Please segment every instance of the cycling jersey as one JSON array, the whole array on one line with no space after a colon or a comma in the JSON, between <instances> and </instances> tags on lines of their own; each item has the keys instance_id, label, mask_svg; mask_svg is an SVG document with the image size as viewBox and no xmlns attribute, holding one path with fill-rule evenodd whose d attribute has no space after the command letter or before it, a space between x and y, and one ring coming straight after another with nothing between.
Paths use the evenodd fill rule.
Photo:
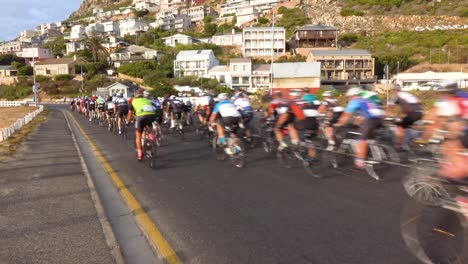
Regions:
<instances>
[{"instance_id":1,"label":"cycling jersey","mask_svg":"<svg viewBox=\"0 0 468 264\"><path fill-rule=\"evenodd\" d=\"M105 105L105 101L102 99L98 99L97 98L96 103L98 109L103 109Z\"/></svg>"},{"instance_id":2,"label":"cycling jersey","mask_svg":"<svg viewBox=\"0 0 468 264\"><path fill-rule=\"evenodd\" d=\"M240 97L241 95L244 99L245 98L249 97L244 93L242 92L238 92L234 94L231 98L232 101L234 101Z\"/></svg>"},{"instance_id":3,"label":"cycling jersey","mask_svg":"<svg viewBox=\"0 0 468 264\"><path fill-rule=\"evenodd\" d=\"M360 96L363 98L368 100L374 103L376 106L381 107L383 105L382 102L378 96L378 94L374 92L370 91L363 91Z\"/></svg>"},{"instance_id":4,"label":"cycling jersey","mask_svg":"<svg viewBox=\"0 0 468 264\"><path fill-rule=\"evenodd\" d=\"M352 113L354 113L363 117L367 119L379 118L383 118L384 113L382 109L378 108L376 104L369 100L362 98L359 97L351 100L345 110L345 112Z\"/></svg>"},{"instance_id":5,"label":"cycling jersey","mask_svg":"<svg viewBox=\"0 0 468 264\"><path fill-rule=\"evenodd\" d=\"M182 101L178 99L173 99L168 102L169 103L170 111L176 113L181 113L183 111L184 107L184 105Z\"/></svg>"},{"instance_id":6,"label":"cycling jersey","mask_svg":"<svg viewBox=\"0 0 468 264\"><path fill-rule=\"evenodd\" d=\"M156 109L161 109L162 107L162 105L160 101L158 100L160 99L155 98L151 100L151 101L153 105Z\"/></svg>"},{"instance_id":7,"label":"cycling jersey","mask_svg":"<svg viewBox=\"0 0 468 264\"><path fill-rule=\"evenodd\" d=\"M274 117L276 117L279 115L286 113L288 109L287 101L281 98L276 98L270 102L270 104L268 108L273 112Z\"/></svg>"},{"instance_id":8,"label":"cycling jersey","mask_svg":"<svg viewBox=\"0 0 468 264\"><path fill-rule=\"evenodd\" d=\"M222 117L224 118L229 117L239 117L241 116L235 105L230 101L229 100L225 100L218 103L214 106L213 113L217 113L218 114Z\"/></svg>"},{"instance_id":9,"label":"cycling jersey","mask_svg":"<svg viewBox=\"0 0 468 264\"><path fill-rule=\"evenodd\" d=\"M119 107L128 107L128 101L124 98L117 98L115 101L115 102L118 108Z\"/></svg>"},{"instance_id":10,"label":"cycling jersey","mask_svg":"<svg viewBox=\"0 0 468 264\"><path fill-rule=\"evenodd\" d=\"M150 100L146 98L134 98L131 105L130 106L130 111L134 111L137 118L138 117L146 115L155 115L155 108Z\"/></svg>"},{"instance_id":11,"label":"cycling jersey","mask_svg":"<svg viewBox=\"0 0 468 264\"><path fill-rule=\"evenodd\" d=\"M90 100L88 104L88 106L90 110L94 110L95 108L95 101L94 100Z\"/></svg>"},{"instance_id":12,"label":"cycling jersey","mask_svg":"<svg viewBox=\"0 0 468 264\"><path fill-rule=\"evenodd\" d=\"M249 99L245 98L239 98L234 101L234 104L237 108L239 110L243 113L252 113L254 110L250 103Z\"/></svg>"},{"instance_id":13,"label":"cycling jersey","mask_svg":"<svg viewBox=\"0 0 468 264\"><path fill-rule=\"evenodd\" d=\"M329 99L325 99L322 103L324 105L331 111L335 113L345 112L344 111L345 109L337 102L339 101L333 98L327 98Z\"/></svg>"},{"instance_id":14,"label":"cycling jersey","mask_svg":"<svg viewBox=\"0 0 468 264\"><path fill-rule=\"evenodd\" d=\"M109 113L114 111L115 105L116 104L112 101L108 101L107 100L106 105L107 110Z\"/></svg>"},{"instance_id":15,"label":"cycling jersey","mask_svg":"<svg viewBox=\"0 0 468 264\"><path fill-rule=\"evenodd\" d=\"M436 103L437 110L437 114L440 116L447 117L458 117L463 119L468 120L468 96L465 96L461 93L456 96L455 96L444 98Z\"/></svg>"},{"instance_id":16,"label":"cycling jersey","mask_svg":"<svg viewBox=\"0 0 468 264\"><path fill-rule=\"evenodd\" d=\"M389 105L396 105L396 104L400 105L401 109L406 114L413 112L422 112L422 106L420 101L417 97L410 93L406 92L399 92L389 101Z\"/></svg>"}]
</instances>

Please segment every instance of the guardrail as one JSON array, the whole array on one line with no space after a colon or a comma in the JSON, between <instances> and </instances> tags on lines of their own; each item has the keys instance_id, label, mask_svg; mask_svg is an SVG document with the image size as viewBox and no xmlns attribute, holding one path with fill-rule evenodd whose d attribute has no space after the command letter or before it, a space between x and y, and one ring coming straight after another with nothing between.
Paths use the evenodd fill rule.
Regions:
<instances>
[{"instance_id":1,"label":"guardrail","mask_svg":"<svg viewBox=\"0 0 468 264\"><path fill-rule=\"evenodd\" d=\"M35 117L44 110L44 106L40 105L38 109L17 120L14 124L6 128L0 130L0 142L4 141L7 139L17 131L19 130L25 125L32 121L34 117Z\"/></svg>"}]
</instances>

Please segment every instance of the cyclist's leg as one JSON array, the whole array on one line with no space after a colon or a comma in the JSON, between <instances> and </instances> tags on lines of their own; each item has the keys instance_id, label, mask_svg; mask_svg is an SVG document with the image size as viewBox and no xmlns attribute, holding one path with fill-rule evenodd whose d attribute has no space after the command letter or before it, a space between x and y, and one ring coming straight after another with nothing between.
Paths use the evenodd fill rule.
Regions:
<instances>
[{"instance_id":1,"label":"cyclist's leg","mask_svg":"<svg viewBox=\"0 0 468 264\"><path fill-rule=\"evenodd\" d=\"M284 141L284 136L282 131L282 127L287 124L290 120L291 119L289 114L287 113L281 114L276 124L274 129L275 133L275 136L280 146L278 147L283 148L287 147L286 143Z\"/></svg>"}]
</instances>

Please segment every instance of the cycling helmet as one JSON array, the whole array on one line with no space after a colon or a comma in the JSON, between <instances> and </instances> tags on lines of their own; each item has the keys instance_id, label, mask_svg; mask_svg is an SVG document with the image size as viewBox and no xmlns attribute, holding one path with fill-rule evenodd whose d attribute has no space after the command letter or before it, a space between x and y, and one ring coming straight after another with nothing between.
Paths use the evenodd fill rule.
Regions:
<instances>
[{"instance_id":1,"label":"cycling helmet","mask_svg":"<svg viewBox=\"0 0 468 264\"><path fill-rule=\"evenodd\" d=\"M289 93L290 96L294 97L298 97L302 95L302 91L299 89L292 89Z\"/></svg>"},{"instance_id":2,"label":"cycling helmet","mask_svg":"<svg viewBox=\"0 0 468 264\"><path fill-rule=\"evenodd\" d=\"M150 92L149 92L145 90L143 93L143 95L146 99L147 98L150 96Z\"/></svg>"},{"instance_id":3,"label":"cycling helmet","mask_svg":"<svg viewBox=\"0 0 468 264\"><path fill-rule=\"evenodd\" d=\"M123 97L123 93L119 93L118 92L117 97L122 98Z\"/></svg>"},{"instance_id":4,"label":"cycling helmet","mask_svg":"<svg viewBox=\"0 0 468 264\"><path fill-rule=\"evenodd\" d=\"M113 97L112 99L112 96L108 96L106 101L112 101Z\"/></svg>"},{"instance_id":5,"label":"cycling helmet","mask_svg":"<svg viewBox=\"0 0 468 264\"><path fill-rule=\"evenodd\" d=\"M323 93L323 97L332 97L332 92L330 91L326 91Z\"/></svg>"},{"instance_id":6,"label":"cycling helmet","mask_svg":"<svg viewBox=\"0 0 468 264\"><path fill-rule=\"evenodd\" d=\"M318 98L314 95L310 94L307 94L305 95L301 98L309 103L314 103L317 99Z\"/></svg>"},{"instance_id":7,"label":"cycling helmet","mask_svg":"<svg viewBox=\"0 0 468 264\"><path fill-rule=\"evenodd\" d=\"M358 87L353 87L355 88L350 88L346 93L347 96L356 96L361 94L362 90L362 89Z\"/></svg>"},{"instance_id":8,"label":"cycling helmet","mask_svg":"<svg viewBox=\"0 0 468 264\"><path fill-rule=\"evenodd\" d=\"M175 95L174 95L172 95L168 98L172 100L177 98L176 97Z\"/></svg>"},{"instance_id":9,"label":"cycling helmet","mask_svg":"<svg viewBox=\"0 0 468 264\"><path fill-rule=\"evenodd\" d=\"M226 93L222 93L218 95L218 99L221 100L229 100L229 95Z\"/></svg>"}]
</instances>

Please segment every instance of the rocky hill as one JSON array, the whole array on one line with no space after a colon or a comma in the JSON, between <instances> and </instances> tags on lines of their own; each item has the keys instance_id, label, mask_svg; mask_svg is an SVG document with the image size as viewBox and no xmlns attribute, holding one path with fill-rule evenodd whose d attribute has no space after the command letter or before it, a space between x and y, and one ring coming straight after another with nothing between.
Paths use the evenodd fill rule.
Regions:
<instances>
[{"instance_id":1,"label":"rocky hill","mask_svg":"<svg viewBox=\"0 0 468 264\"><path fill-rule=\"evenodd\" d=\"M97 7L106 8L122 4L126 4L130 5L132 2L132 0L83 0L83 1L79 9L71 15L71 17L76 16L82 16L91 12L93 8Z\"/></svg>"}]
</instances>

